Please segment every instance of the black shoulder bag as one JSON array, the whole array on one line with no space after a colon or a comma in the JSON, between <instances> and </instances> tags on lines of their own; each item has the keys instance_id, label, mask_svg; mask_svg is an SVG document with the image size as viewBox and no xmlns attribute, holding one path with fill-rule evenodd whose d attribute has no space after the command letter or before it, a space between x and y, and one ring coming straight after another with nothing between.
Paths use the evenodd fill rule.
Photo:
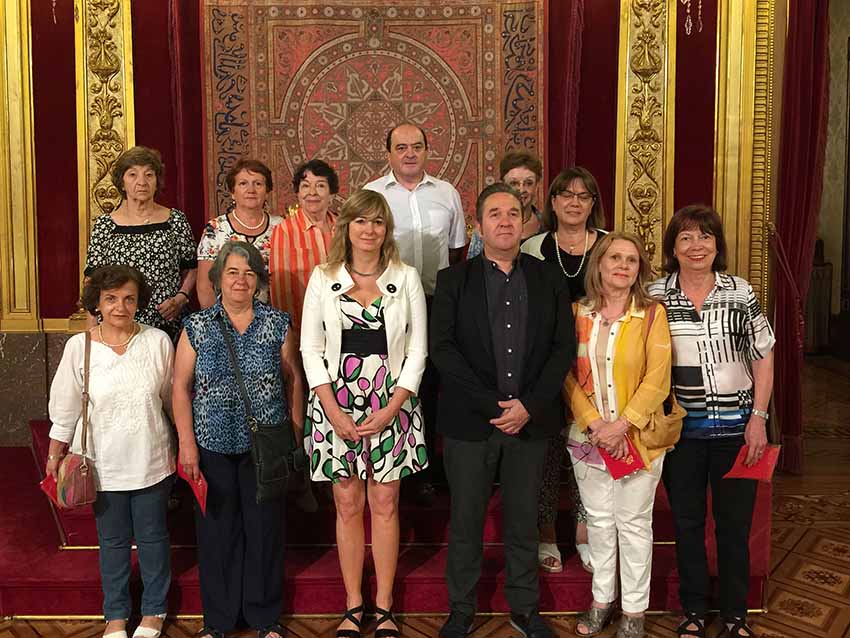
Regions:
<instances>
[{"instance_id":1,"label":"black shoulder bag","mask_svg":"<svg viewBox=\"0 0 850 638\"><path fill-rule=\"evenodd\" d=\"M293 471L300 471L303 467L304 452L301 447L295 445L291 421L288 416L278 425L269 426L260 424L253 414L252 407L240 368L232 336L228 331L222 317L218 316L217 321L226 343L239 390L244 404L246 419L252 441L251 452L255 470L257 488L255 501L259 504L279 500L284 497L291 467Z\"/></svg>"}]
</instances>

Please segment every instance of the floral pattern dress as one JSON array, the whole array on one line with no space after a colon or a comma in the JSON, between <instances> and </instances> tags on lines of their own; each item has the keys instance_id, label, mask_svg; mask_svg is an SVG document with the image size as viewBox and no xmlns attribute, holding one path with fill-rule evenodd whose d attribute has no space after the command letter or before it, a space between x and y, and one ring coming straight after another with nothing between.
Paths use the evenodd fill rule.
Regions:
<instances>
[{"instance_id":1,"label":"floral pattern dress","mask_svg":"<svg viewBox=\"0 0 850 638\"><path fill-rule=\"evenodd\" d=\"M389 482L408 476L425 468L428 464L424 435L424 425L421 405L417 396L410 396L404 403L396 418L379 434L361 438L358 443L337 438L315 392L311 391L308 403L304 439L313 480L338 482L353 477L365 479L370 475L378 482ZM334 395L342 410L351 415L356 424L361 424L372 412L388 405L397 381L392 378L387 355L341 353L339 378L333 385ZM339 302L342 315L342 329L378 330L385 327L381 296L366 308L344 293Z\"/></svg>"},{"instance_id":2,"label":"floral pattern dress","mask_svg":"<svg viewBox=\"0 0 850 638\"><path fill-rule=\"evenodd\" d=\"M142 273L152 292L151 301L145 309L139 309L136 314L136 321L164 330L174 341L179 336L183 317L189 311L185 307L182 315L167 322L155 307L176 294L181 285L183 271L197 268L194 237L185 215L177 209L171 209L168 220L160 223L126 226L116 224L110 215L102 215L96 219L92 232L87 253L85 276L89 276L98 268L109 265L124 265L133 267Z\"/></svg>"},{"instance_id":3,"label":"floral pattern dress","mask_svg":"<svg viewBox=\"0 0 850 638\"><path fill-rule=\"evenodd\" d=\"M243 234L236 231L230 222L230 213L211 219L204 228L197 250L197 260L202 261L214 261L222 247L227 241L241 241L249 243L255 246L263 258L267 272L268 271L271 245L271 237L273 229L283 221L282 217L275 215L269 215L266 225L260 229L258 234L254 235ZM269 292L267 287L259 290L256 298L264 303L269 303Z\"/></svg>"}]
</instances>

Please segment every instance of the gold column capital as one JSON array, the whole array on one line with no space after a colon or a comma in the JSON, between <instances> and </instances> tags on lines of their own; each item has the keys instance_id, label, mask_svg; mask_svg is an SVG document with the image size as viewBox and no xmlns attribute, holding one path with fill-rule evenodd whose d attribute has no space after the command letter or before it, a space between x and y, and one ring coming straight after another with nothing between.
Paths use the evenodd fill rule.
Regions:
<instances>
[{"instance_id":1,"label":"gold column capital","mask_svg":"<svg viewBox=\"0 0 850 638\"><path fill-rule=\"evenodd\" d=\"M0 123L0 222L0 331L17 332L39 331L36 219L35 196L35 164L32 101L30 0L15 0L0 3L0 105L5 116Z\"/></svg>"}]
</instances>

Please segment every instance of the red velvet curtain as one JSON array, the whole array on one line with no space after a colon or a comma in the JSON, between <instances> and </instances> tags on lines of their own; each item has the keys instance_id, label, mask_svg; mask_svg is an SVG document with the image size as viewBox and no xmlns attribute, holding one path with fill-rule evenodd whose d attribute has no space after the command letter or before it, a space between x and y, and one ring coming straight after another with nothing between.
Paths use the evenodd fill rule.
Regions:
<instances>
[{"instance_id":1,"label":"red velvet curtain","mask_svg":"<svg viewBox=\"0 0 850 638\"><path fill-rule=\"evenodd\" d=\"M788 263L774 265L776 312L776 350L775 403L784 449L781 466L786 471L801 473L803 468L801 373L803 362L801 324L802 302L806 297L811 273L822 190L829 87L828 30L829 0L811 0L789 3L789 20L784 74L778 190L777 255L783 253Z\"/></svg>"},{"instance_id":2,"label":"red velvet curtain","mask_svg":"<svg viewBox=\"0 0 850 638\"><path fill-rule=\"evenodd\" d=\"M554 0L550 3L547 27L548 37L547 73L548 77L548 151L545 163L546 185L560 170L576 163L576 142L579 105L579 88L581 76L582 35L584 28L584 0Z\"/></svg>"}]
</instances>

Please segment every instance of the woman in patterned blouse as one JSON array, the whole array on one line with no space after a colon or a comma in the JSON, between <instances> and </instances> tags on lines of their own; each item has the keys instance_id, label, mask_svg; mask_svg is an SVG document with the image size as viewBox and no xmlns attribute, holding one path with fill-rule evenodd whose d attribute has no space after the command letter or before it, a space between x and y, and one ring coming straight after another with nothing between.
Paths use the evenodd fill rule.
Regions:
<instances>
[{"instance_id":1,"label":"woman in patterned blouse","mask_svg":"<svg viewBox=\"0 0 850 638\"><path fill-rule=\"evenodd\" d=\"M184 214L179 210L162 206L153 200L164 188L164 166L158 151L140 145L123 152L116 160L111 170L111 182L122 195L122 200L117 209L110 214L101 215L95 222L88 247L85 273L87 277L98 268L109 265L126 265L140 270L152 291L151 303L145 308L138 308L136 321L165 330L174 341L179 334L181 319L186 312L190 296L195 285L197 270L193 234Z\"/></svg>"},{"instance_id":2,"label":"woman in patterned blouse","mask_svg":"<svg viewBox=\"0 0 850 638\"><path fill-rule=\"evenodd\" d=\"M749 466L757 461L767 446L766 423L773 382L773 332L748 281L725 273L727 249L719 213L704 205L690 205L676 212L663 237L664 270L669 274L653 283L649 292L664 302L670 327L673 352L672 387L680 404L687 410L681 440L666 460L663 479L669 496L676 527L680 600L686 617L678 629L679 636L705 637L706 598L710 590L705 544L706 486L711 485L716 531L721 616L724 621L723 638L754 636L746 621L750 561L748 543L757 485L755 480L725 479L743 445L749 446L745 462Z\"/></svg>"},{"instance_id":3,"label":"woman in patterned blouse","mask_svg":"<svg viewBox=\"0 0 850 638\"><path fill-rule=\"evenodd\" d=\"M208 483L206 515L196 515L200 578L205 626L198 635L219 638L236 627L240 615L258 631L258 638L283 638L284 631L278 624L282 604L283 564L282 502L276 501L257 504L255 470L251 452L251 438L246 419L246 410L230 359L227 334L235 350L253 414L259 423L286 427L303 424L303 391L295 341L290 329L290 315L255 300L259 285L267 283L267 275L260 251L246 242L228 242L221 248L210 270L210 281L220 299L212 307L187 317L177 348L174 373L173 404L179 443L179 461L188 477L194 481L202 472Z\"/></svg>"},{"instance_id":4,"label":"woman in patterned blouse","mask_svg":"<svg viewBox=\"0 0 850 638\"><path fill-rule=\"evenodd\" d=\"M283 221L282 217L268 212L267 198L274 188L271 170L263 162L253 159L239 159L225 176L225 184L232 197L232 205L227 213L210 220L204 229L197 249L198 269L198 297L201 308L208 308L216 304L216 295L208 275L221 248L228 241L246 242L254 246L262 256L264 268L268 273L272 230ZM257 293L258 300L268 304L268 277L264 277Z\"/></svg>"}]
</instances>

